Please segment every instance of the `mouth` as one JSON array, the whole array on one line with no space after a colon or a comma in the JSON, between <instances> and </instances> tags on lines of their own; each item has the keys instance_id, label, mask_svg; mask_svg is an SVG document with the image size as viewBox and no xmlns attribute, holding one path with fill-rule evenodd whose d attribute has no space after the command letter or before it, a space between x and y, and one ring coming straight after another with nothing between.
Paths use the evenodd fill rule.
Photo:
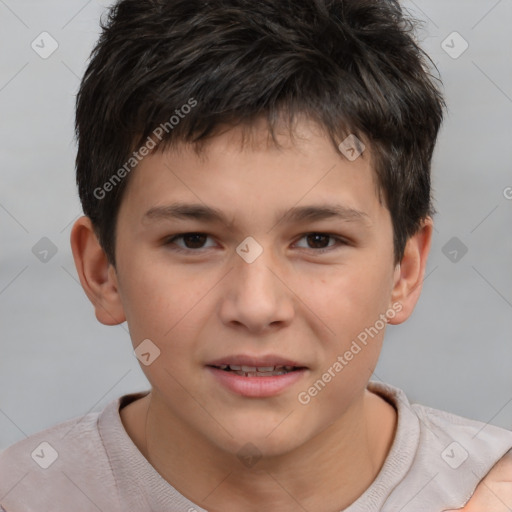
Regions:
<instances>
[{"instance_id":1,"label":"mouth","mask_svg":"<svg viewBox=\"0 0 512 512\"><path fill-rule=\"evenodd\" d=\"M258 398L272 397L283 393L300 382L308 372L309 368L294 361L276 356L267 356L253 357L245 355L231 356L211 362L206 365L215 382L231 392L245 397Z\"/></svg>"},{"instance_id":2,"label":"mouth","mask_svg":"<svg viewBox=\"0 0 512 512\"><path fill-rule=\"evenodd\" d=\"M305 367L290 365L255 366L227 364L217 365L207 365L209 366L223 371L232 373L244 377L273 377L288 374L288 373L305 369Z\"/></svg>"}]
</instances>

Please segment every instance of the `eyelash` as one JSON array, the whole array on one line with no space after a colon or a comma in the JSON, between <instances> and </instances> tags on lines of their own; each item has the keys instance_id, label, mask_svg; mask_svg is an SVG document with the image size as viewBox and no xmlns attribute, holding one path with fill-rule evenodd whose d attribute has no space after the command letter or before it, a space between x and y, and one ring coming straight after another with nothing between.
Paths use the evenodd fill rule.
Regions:
<instances>
[{"instance_id":1,"label":"eyelash","mask_svg":"<svg viewBox=\"0 0 512 512\"><path fill-rule=\"evenodd\" d=\"M300 240L303 238L314 235L318 235L331 238L335 240L337 244L325 248L315 249L308 249L312 251L317 254L322 254L330 251L339 246L349 245L347 241L342 238L328 233L318 232L310 232L302 235L299 239ZM176 239L182 239L187 236L194 235L203 235L209 237L211 236L207 234L199 232L186 232L188 233L177 234L167 238L164 245L170 245L174 243ZM205 248L192 249L175 246L172 250L179 252L187 253L194 252L199 252L205 249L209 249L209 247Z\"/></svg>"}]
</instances>

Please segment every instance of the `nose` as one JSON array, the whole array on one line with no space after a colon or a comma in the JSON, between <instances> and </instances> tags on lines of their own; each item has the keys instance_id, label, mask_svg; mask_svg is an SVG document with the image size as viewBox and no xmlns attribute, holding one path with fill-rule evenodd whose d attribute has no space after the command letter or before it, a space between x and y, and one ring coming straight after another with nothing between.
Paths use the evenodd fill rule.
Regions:
<instances>
[{"instance_id":1,"label":"nose","mask_svg":"<svg viewBox=\"0 0 512 512\"><path fill-rule=\"evenodd\" d=\"M270 249L265 249L256 259L250 263L236 253L233 258L234 267L226 277L220 311L220 316L223 323L232 327L244 328L252 333L261 333L288 325L292 320L295 311L292 291L287 285L282 268L272 256Z\"/></svg>"}]
</instances>

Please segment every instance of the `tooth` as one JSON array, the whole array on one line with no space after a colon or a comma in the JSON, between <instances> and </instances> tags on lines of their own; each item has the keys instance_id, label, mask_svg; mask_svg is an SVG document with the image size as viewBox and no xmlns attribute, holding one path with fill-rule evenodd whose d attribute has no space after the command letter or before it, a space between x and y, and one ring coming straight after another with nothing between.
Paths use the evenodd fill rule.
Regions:
<instances>
[{"instance_id":1,"label":"tooth","mask_svg":"<svg viewBox=\"0 0 512 512\"><path fill-rule=\"evenodd\" d=\"M230 369L236 371L237 371L241 370L242 367L241 366L233 365L229 365Z\"/></svg>"},{"instance_id":2,"label":"tooth","mask_svg":"<svg viewBox=\"0 0 512 512\"><path fill-rule=\"evenodd\" d=\"M223 370L227 369L228 367L228 365L219 365L219 368Z\"/></svg>"},{"instance_id":3,"label":"tooth","mask_svg":"<svg viewBox=\"0 0 512 512\"><path fill-rule=\"evenodd\" d=\"M284 370L291 371L294 369L294 366L285 366L284 368L286 369Z\"/></svg>"},{"instance_id":4,"label":"tooth","mask_svg":"<svg viewBox=\"0 0 512 512\"><path fill-rule=\"evenodd\" d=\"M254 372L256 371L256 367L246 366L242 366L241 369L244 372Z\"/></svg>"},{"instance_id":5,"label":"tooth","mask_svg":"<svg viewBox=\"0 0 512 512\"><path fill-rule=\"evenodd\" d=\"M274 371L275 367L273 366L270 366L266 367L257 367L257 370L260 372L267 372Z\"/></svg>"}]
</instances>

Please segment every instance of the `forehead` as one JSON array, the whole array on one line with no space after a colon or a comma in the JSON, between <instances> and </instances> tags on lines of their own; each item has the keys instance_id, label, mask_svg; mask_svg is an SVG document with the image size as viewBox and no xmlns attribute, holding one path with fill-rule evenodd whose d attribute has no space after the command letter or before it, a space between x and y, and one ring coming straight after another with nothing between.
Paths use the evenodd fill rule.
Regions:
<instances>
[{"instance_id":1,"label":"forehead","mask_svg":"<svg viewBox=\"0 0 512 512\"><path fill-rule=\"evenodd\" d=\"M127 203L141 215L157 218L171 202L193 203L204 208L195 208L197 217L222 219L222 210L234 213L244 211L261 219L266 216L270 220L292 208L290 218L307 220L323 214L306 206L325 204L325 208L349 218L362 220L376 215L381 208L370 148L366 146L361 156L352 161L336 148L325 131L312 121L301 119L292 130L283 125L274 131L274 139L264 121L251 125L249 130L244 127L228 128L197 146L181 143L162 149L144 158L130 178L121 209ZM181 213L174 207L174 215Z\"/></svg>"}]
</instances>

